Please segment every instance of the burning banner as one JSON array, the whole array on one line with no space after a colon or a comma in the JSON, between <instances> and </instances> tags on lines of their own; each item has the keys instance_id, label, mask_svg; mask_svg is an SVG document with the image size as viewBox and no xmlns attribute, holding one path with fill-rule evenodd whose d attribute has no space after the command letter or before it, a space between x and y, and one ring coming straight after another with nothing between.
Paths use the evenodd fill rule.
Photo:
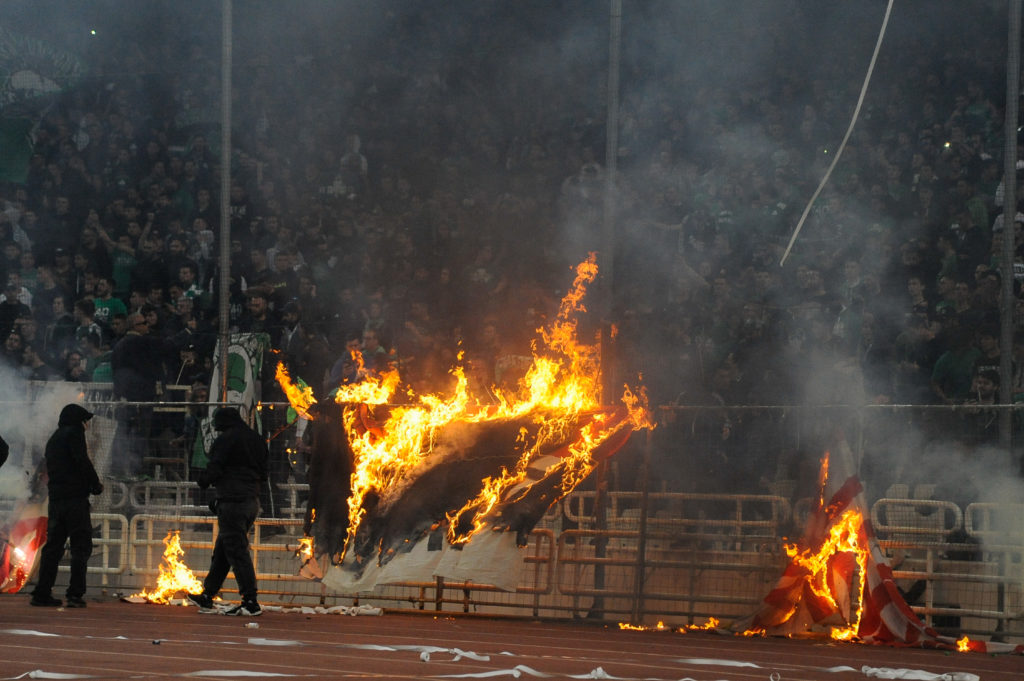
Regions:
<instances>
[{"instance_id":1,"label":"burning banner","mask_svg":"<svg viewBox=\"0 0 1024 681\"><path fill-rule=\"evenodd\" d=\"M758 611L732 625L733 632L746 634L787 635L826 630L833 639L893 645L995 653L1024 653L1024 646L943 636L923 623L906 602L896 585L892 570L873 533L862 494L862 486L856 475L829 475L830 456L826 454L822 464L820 501L809 520L804 535L798 543L785 546L790 562ZM850 448L841 439L836 448L840 471L853 471Z\"/></svg>"},{"instance_id":2,"label":"burning banner","mask_svg":"<svg viewBox=\"0 0 1024 681\"><path fill-rule=\"evenodd\" d=\"M41 501L37 498L19 503L13 513L10 521L0 528L0 593L17 593L25 584L33 573L37 562L37 554L45 542L48 523L46 497Z\"/></svg>"},{"instance_id":3,"label":"burning banner","mask_svg":"<svg viewBox=\"0 0 1024 681\"><path fill-rule=\"evenodd\" d=\"M635 429L652 428L644 393L625 388L620 406L600 405L599 346L578 343L576 317L585 310L581 299L598 273L594 254L576 268L576 278L551 326L541 330L531 365L514 392L492 387L496 403L482 404L471 398L465 373L460 366L451 371L456 386L451 396L410 395L410 404L391 404L401 379L395 371L367 375L360 381L339 386L330 402L318 402L308 387L296 385L281 367L277 376L295 411L312 419L314 432L309 474L311 489L306 524L307 533L314 538L315 556L328 556L333 566L323 577L324 583L340 591L366 591L386 582L430 580L440 575L452 581L470 580L514 590L521 560L501 560L495 552L515 553L547 510L582 482L599 462L620 450Z\"/></svg>"}]
</instances>

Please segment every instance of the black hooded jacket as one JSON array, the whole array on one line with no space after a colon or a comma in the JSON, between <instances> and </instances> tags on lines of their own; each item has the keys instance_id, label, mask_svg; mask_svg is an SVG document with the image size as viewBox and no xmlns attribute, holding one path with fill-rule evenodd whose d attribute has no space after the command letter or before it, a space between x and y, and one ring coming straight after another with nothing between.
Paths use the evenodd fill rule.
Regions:
<instances>
[{"instance_id":1,"label":"black hooded jacket","mask_svg":"<svg viewBox=\"0 0 1024 681\"><path fill-rule=\"evenodd\" d=\"M45 453L49 494L52 499L73 499L101 493L103 489L97 474L88 456L84 423L94 416L82 406L75 404L68 404L61 410L57 429L51 436L46 444Z\"/></svg>"},{"instance_id":2,"label":"black hooded jacket","mask_svg":"<svg viewBox=\"0 0 1024 681\"><path fill-rule=\"evenodd\" d=\"M214 427L220 433L211 446L207 469L199 479L199 487L215 486L218 500L240 501L259 496L261 484L267 479L268 461L268 451L262 436L247 426L235 408L220 408L214 414Z\"/></svg>"}]
</instances>

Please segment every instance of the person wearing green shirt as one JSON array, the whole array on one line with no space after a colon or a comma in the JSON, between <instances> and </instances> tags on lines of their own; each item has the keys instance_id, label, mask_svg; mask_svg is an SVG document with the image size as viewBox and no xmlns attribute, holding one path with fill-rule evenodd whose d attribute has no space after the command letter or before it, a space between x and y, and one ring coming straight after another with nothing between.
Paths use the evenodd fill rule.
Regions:
<instances>
[{"instance_id":1,"label":"person wearing green shirt","mask_svg":"<svg viewBox=\"0 0 1024 681\"><path fill-rule=\"evenodd\" d=\"M97 277L94 300L95 310L94 320L108 329L115 314L127 314L127 308L122 300L113 296L113 280L109 277Z\"/></svg>"}]
</instances>

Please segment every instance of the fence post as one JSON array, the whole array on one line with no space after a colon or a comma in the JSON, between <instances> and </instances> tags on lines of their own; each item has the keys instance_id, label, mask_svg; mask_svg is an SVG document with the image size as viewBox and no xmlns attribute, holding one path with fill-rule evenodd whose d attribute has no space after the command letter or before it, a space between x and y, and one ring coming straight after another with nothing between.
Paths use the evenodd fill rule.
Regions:
<instances>
[{"instance_id":1,"label":"fence post","mask_svg":"<svg viewBox=\"0 0 1024 681\"><path fill-rule=\"evenodd\" d=\"M594 542L595 558L605 558L608 540L607 535L607 460L603 460L598 464L595 474L595 500L594 504L595 532ZM604 595L599 593L594 597L587 615L587 619L604 619ZM605 566L601 563L596 563L594 567L594 592L599 592L605 588Z\"/></svg>"},{"instance_id":2,"label":"fence post","mask_svg":"<svg viewBox=\"0 0 1024 681\"><path fill-rule=\"evenodd\" d=\"M643 596L645 585L646 541L647 518L649 510L649 466L652 443L651 430L647 430L645 440L640 475L641 492L637 546L637 558L635 570L633 606L631 617L631 623L635 625L641 624L644 608L644 600Z\"/></svg>"}]
</instances>

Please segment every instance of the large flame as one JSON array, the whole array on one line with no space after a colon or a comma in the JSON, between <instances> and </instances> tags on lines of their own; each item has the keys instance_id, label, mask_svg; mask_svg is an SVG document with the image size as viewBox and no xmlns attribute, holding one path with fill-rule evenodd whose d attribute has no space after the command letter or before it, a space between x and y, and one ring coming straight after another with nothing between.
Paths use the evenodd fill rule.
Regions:
<instances>
[{"instance_id":1,"label":"large flame","mask_svg":"<svg viewBox=\"0 0 1024 681\"><path fill-rule=\"evenodd\" d=\"M370 495L378 496L409 484L417 473L435 463L435 446L440 430L455 423L474 424L522 419L534 425L530 437L522 429L514 447L520 453L515 464L482 481L479 494L459 508L449 510L447 536L451 543L463 543L488 526L488 517L511 490L525 482L529 465L554 443L571 442L566 454L544 472L560 477L552 503L574 489L595 467L594 449L625 428L653 428L644 391L625 390L623 398L628 417L615 419L600 407L600 346L578 342L577 316L586 309L582 301L588 286L597 277L596 253L576 267L575 280L550 327L539 329L541 349L534 345L533 362L515 389L490 388L495 403L485 405L470 396L469 382L461 365L452 369L455 386L450 396L409 394L411 405L389 406L382 424L368 405L390 405L400 382L398 372L390 369L378 375L368 372L362 380L337 387L333 400L346 404L342 420L354 457L344 554L367 512L366 503ZM290 379L280 367L277 375L294 407L306 414L312 395L285 385Z\"/></svg>"},{"instance_id":2,"label":"large flame","mask_svg":"<svg viewBox=\"0 0 1024 681\"><path fill-rule=\"evenodd\" d=\"M138 594L134 594L132 598L144 598L151 603L168 604L175 594L199 593L203 592L203 584L181 560L184 552L180 545L180 531L174 530L169 532L163 541L165 546L163 562L159 567L159 574L156 587L151 591L144 590Z\"/></svg>"},{"instance_id":3,"label":"large flame","mask_svg":"<svg viewBox=\"0 0 1024 681\"><path fill-rule=\"evenodd\" d=\"M857 580L857 588L852 597L856 598L856 609L845 627L833 627L829 635L836 640L852 640L856 636L863 608L863 593L867 572L868 546L862 546L863 515L857 510L853 509L844 512L829 528L828 535L818 550L813 552L809 549L802 550L794 544L788 544L784 546L786 552L795 564L805 568L809 573L808 584L813 593L826 602L838 611L840 607L835 598L829 576L832 561L837 554L848 552L854 555L858 567ZM851 609L854 602L851 597Z\"/></svg>"}]
</instances>

